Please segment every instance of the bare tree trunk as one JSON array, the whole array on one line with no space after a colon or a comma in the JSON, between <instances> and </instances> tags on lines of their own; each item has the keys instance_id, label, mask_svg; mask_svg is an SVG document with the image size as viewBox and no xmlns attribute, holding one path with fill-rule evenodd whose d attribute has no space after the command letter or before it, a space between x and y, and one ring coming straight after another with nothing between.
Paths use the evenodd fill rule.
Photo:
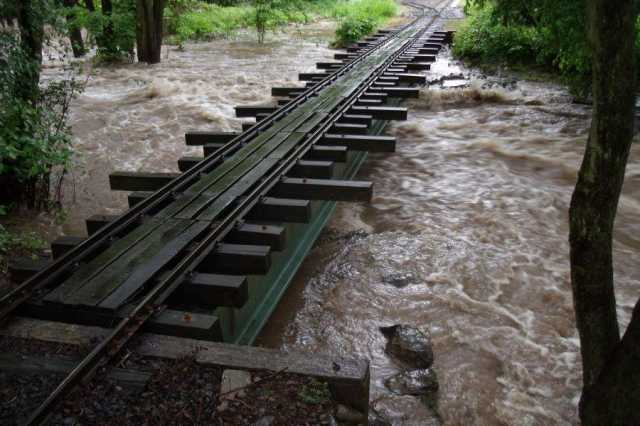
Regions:
<instances>
[{"instance_id":1,"label":"bare tree trunk","mask_svg":"<svg viewBox=\"0 0 640 426\"><path fill-rule=\"evenodd\" d=\"M105 18L105 24L100 34L96 35L96 43L100 49L110 54L114 53L116 49L114 45L114 33L112 17L113 6L111 0L101 0L102 9L102 13ZM90 1L85 4L87 4L87 8L94 7L93 2Z\"/></svg>"},{"instance_id":2,"label":"bare tree trunk","mask_svg":"<svg viewBox=\"0 0 640 426\"><path fill-rule=\"evenodd\" d=\"M35 105L39 94L38 83L39 85L40 69L39 65L42 63L42 50L44 30L43 26L41 5L35 0L23 0L19 4L18 15L17 17L20 30L21 47L27 54L39 66L31 67L22 72L21 80L26 84L20 86L22 91L19 95L22 99L26 100Z\"/></svg>"},{"instance_id":3,"label":"bare tree trunk","mask_svg":"<svg viewBox=\"0 0 640 426\"><path fill-rule=\"evenodd\" d=\"M75 18L75 14L72 10L66 14L66 19L69 26L69 37L71 41L72 50L75 58L84 56L86 52L83 41L81 29L73 22ZM64 0L64 6L70 8L77 6L77 0Z\"/></svg>"},{"instance_id":4,"label":"bare tree trunk","mask_svg":"<svg viewBox=\"0 0 640 426\"><path fill-rule=\"evenodd\" d=\"M589 39L592 47L594 108L589 138L570 208L571 275L577 325L580 336L583 371L583 393L581 403L581 419L585 425L606 424L623 424L615 421L621 419L620 412L599 413L609 420L600 424L594 415L603 404L593 396L601 393L604 379L612 370L625 367L611 364L620 346L613 278L612 251L612 231L633 133L633 115L635 99L634 42L634 25L633 0L588 0L587 5ZM628 406L625 411L628 415L635 408ZM605 394L604 398L609 400L613 397Z\"/></svg>"},{"instance_id":5,"label":"bare tree trunk","mask_svg":"<svg viewBox=\"0 0 640 426\"><path fill-rule=\"evenodd\" d=\"M161 62L161 51L163 31L163 15L165 4L165 0L137 0L137 31L136 36L138 61L145 62L152 64Z\"/></svg>"}]
</instances>

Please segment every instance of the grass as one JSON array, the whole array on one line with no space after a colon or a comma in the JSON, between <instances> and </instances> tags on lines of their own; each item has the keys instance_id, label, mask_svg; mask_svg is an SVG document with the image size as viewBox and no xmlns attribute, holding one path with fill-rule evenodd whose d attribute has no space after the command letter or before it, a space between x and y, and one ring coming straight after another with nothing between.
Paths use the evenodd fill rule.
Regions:
<instances>
[{"instance_id":1,"label":"grass","mask_svg":"<svg viewBox=\"0 0 640 426\"><path fill-rule=\"evenodd\" d=\"M230 36L240 29L247 28L255 28L260 36L267 30L273 30L292 23L307 23L316 18L328 18L338 22L334 46L345 46L371 33L397 14L398 7L394 0L255 0L255 2L230 6L223 6L201 2L195 2L188 9L177 12L168 11L169 32L172 34L168 41L181 44L188 40L207 40Z\"/></svg>"}]
</instances>

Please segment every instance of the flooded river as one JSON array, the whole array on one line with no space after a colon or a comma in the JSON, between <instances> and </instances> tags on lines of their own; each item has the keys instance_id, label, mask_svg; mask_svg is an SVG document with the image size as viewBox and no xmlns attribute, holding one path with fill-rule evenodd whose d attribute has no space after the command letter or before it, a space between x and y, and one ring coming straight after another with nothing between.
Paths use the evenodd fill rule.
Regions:
<instances>
[{"instance_id":1,"label":"flooded river","mask_svg":"<svg viewBox=\"0 0 640 426\"><path fill-rule=\"evenodd\" d=\"M439 411L442 422L452 425L528 425L575 424L580 385L579 342L574 323L569 279L567 209L585 143L590 109L573 103L563 88L549 83L519 82L508 88L486 87L483 79L466 88L435 88L411 103L410 120L395 124L389 131L400 138L396 154L371 156L358 177L375 182L375 195L371 204L340 204L336 215L303 266L281 306L260 340L270 346L365 356L372 361L372 409L395 424L435 425L438 417L415 398L390 395L382 381L399 370L383 352L385 341L377 327L401 322L431 331L436 358L435 366L440 382ZM172 48L161 64L154 66L131 65L96 69L85 91L72 107L72 125L80 155L68 185L65 202L70 217L62 231L73 235L84 232L83 218L95 213L119 213L125 208L125 195L108 191L108 174L114 170L175 171L178 156L201 153L184 145L183 134L190 129L239 130L241 121L234 118L233 105L270 101L269 87L294 84L298 72L314 70L314 62L331 58L334 52L327 48L332 28L322 25L274 38L262 47L245 38L190 45L183 52ZM633 147L617 222L614 247L619 318L626 326L633 304L640 295L640 144ZM469 72L440 59L432 76Z\"/></svg>"},{"instance_id":2,"label":"flooded river","mask_svg":"<svg viewBox=\"0 0 640 426\"><path fill-rule=\"evenodd\" d=\"M439 413L445 425L530 425L575 424L581 381L578 338L574 322L570 283L567 211L584 147L590 115L589 107L574 105L564 89L549 83L512 82L508 90L480 80L463 89L434 89L422 92L422 99L411 102L409 121L394 125L390 131L400 139L396 154L371 156L358 177L375 182L373 203L353 205L341 204L326 233L304 265L282 309L276 315L264 339L269 342L280 341L283 347L361 355L372 360L372 409L395 424L436 424L436 416L413 397L394 397L384 388L384 379L400 371L384 353L385 340L378 327L399 323L411 324L430 331L434 344L435 366L440 382ZM640 145L634 144L616 225L614 249L619 318L626 327L640 290ZM463 73L444 58L433 68L432 76Z\"/></svg>"}]
</instances>

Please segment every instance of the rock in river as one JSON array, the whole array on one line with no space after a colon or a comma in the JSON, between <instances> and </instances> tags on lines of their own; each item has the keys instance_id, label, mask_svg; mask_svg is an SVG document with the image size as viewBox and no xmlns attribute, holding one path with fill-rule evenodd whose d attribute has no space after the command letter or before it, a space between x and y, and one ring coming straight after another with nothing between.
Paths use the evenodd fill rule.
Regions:
<instances>
[{"instance_id":1,"label":"rock in river","mask_svg":"<svg viewBox=\"0 0 640 426\"><path fill-rule=\"evenodd\" d=\"M409 325L394 325L389 327L379 327L382 334L388 339L385 352L397 360L413 369L427 369L433 364L434 358L431 340L429 334Z\"/></svg>"},{"instance_id":2,"label":"rock in river","mask_svg":"<svg viewBox=\"0 0 640 426\"><path fill-rule=\"evenodd\" d=\"M407 395L420 396L435 392L438 390L438 383L437 376L434 370L428 368L401 372L385 380L385 386L391 391L400 395Z\"/></svg>"}]
</instances>

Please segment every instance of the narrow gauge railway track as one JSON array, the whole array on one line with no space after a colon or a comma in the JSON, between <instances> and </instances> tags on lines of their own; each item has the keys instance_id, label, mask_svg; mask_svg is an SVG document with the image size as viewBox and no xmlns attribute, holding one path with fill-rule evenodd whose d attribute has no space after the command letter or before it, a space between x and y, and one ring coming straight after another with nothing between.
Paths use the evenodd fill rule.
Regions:
<instances>
[{"instance_id":1,"label":"narrow gauge railway track","mask_svg":"<svg viewBox=\"0 0 640 426\"><path fill-rule=\"evenodd\" d=\"M342 181L304 177L290 177L296 168L320 144L351 144L356 150L376 140L335 133L365 116L385 120L406 118L406 109L381 105L380 98L412 96L417 91L395 86L401 79L415 83L415 76L405 71L429 67L420 60L433 61L432 48L444 39L444 34L428 35L437 17L420 16L404 27L361 42L343 56L345 63L318 65L331 71L328 75L314 81L303 91L282 91L295 98L274 111L268 108L237 109L237 114L264 114L258 124L232 139L199 161L192 162L185 172L142 199L126 213L103 227L0 299L0 320L7 318L31 299L38 295L45 303L89 307L94 311L112 312L126 308L109 336L101 341L70 373L33 413L26 424L41 424L66 393L114 356L149 319L166 308L166 301L179 286L201 272L209 270L216 257L224 259L225 238L237 229L252 210L268 196L299 198L300 191L310 198L338 201L346 200L365 201L371 198L372 186L367 182L346 183ZM249 273L260 274L269 263L255 266ZM249 263L253 262L250 255L244 258ZM129 257L140 259L131 264Z\"/></svg>"}]
</instances>

